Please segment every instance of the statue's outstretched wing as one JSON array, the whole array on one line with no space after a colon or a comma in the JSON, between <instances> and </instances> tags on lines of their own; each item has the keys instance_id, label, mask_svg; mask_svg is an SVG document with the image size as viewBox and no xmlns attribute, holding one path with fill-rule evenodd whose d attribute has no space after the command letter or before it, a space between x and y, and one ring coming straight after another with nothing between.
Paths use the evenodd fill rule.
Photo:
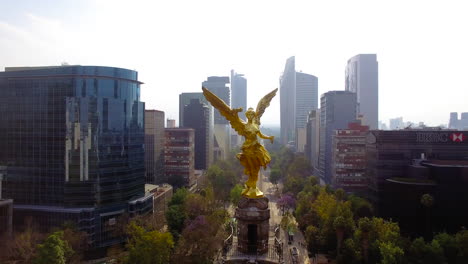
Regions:
<instances>
[{"instance_id":1,"label":"statue's outstretched wing","mask_svg":"<svg viewBox=\"0 0 468 264\"><path fill-rule=\"evenodd\" d=\"M269 106L272 99L276 94L278 90L278 88L276 88L276 89L264 96L259 102L256 109L256 120L255 120L258 125L260 125L260 119L263 114L264 113L266 108Z\"/></svg>"},{"instance_id":2,"label":"statue's outstretched wing","mask_svg":"<svg viewBox=\"0 0 468 264\"><path fill-rule=\"evenodd\" d=\"M239 118L238 113L238 112L243 110L241 109L232 109L221 99L207 89L203 87L202 86L203 93L206 99L211 103L214 108L218 109L218 110L222 116L223 115L230 123L233 129L235 129L238 133L238 134L243 136L245 132L245 122L244 122Z\"/></svg>"}]
</instances>

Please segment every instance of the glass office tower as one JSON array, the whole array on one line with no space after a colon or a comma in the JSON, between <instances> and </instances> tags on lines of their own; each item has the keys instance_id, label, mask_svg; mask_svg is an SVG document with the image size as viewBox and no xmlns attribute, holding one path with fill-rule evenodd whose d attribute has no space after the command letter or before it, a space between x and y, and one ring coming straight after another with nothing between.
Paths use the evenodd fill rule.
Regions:
<instances>
[{"instance_id":1,"label":"glass office tower","mask_svg":"<svg viewBox=\"0 0 468 264\"><path fill-rule=\"evenodd\" d=\"M140 83L137 78L137 72L119 68L87 66L59 66L61 67L9 68L0 74L0 166L6 166L7 175L4 181L4 197L13 199L15 224L31 216L43 227L57 226L68 220L77 223L79 228L89 233L91 242L96 247L109 245L120 241L113 230L123 215L133 215L150 211L152 206L152 196L145 197L144 188L145 163L144 158L144 103L140 101Z\"/></svg>"}]
</instances>

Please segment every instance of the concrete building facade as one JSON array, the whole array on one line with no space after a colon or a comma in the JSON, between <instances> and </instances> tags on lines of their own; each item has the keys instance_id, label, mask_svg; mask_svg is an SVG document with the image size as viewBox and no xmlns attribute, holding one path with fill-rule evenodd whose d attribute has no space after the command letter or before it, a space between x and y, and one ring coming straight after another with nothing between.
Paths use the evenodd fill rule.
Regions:
<instances>
[{"instance_id":1,"label":"concrete building facade","mask_svg":"<svg viewBox=\"0 0 468 264\"><path fill-rule=\"evenodd\" d=\"M195 158L195 131L191 128L165 128L165 151L164 155L165 161L165 171L168 181L174 188L187 187L191 187L195 182L194 172Z\"/></svg>"},{"instance_id":2,"label":"concrete building facade","mask_svg":"<svg viewBox=\"0 0 468 264\"><path fill-rule=\"evenodd\" d=\"M359 121L356 123L350 123L347 129L341 129L335 130L332 140L332 185L336 188L340 188L349 193L364 193L367 189L367 180L365 176L366 166L366 139L369 128L368 126L362 126Z\"/></svg>"},{"instance_id":3,"label":"concrete building facade","mask_svg":"<svg viewBox=\"0 0 468 264\"><path fill-rule=\"evenodd\" d=\"M146 179L146 183L153 184L157 184L165 182L164 165L164 144L165 140L164 131L165 115L163 111L153 110L145 110L145 162L146 172L145 177Z\"/></svg>"}]
</instances>

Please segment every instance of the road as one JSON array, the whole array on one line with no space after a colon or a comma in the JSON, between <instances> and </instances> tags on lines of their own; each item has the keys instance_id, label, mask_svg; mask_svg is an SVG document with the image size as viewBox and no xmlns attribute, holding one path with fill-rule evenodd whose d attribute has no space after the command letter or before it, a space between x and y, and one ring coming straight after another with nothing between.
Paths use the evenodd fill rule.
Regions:
<instances>
[{"instance_id":1,"label":"road","mask_svg":"<svg viewBox=\"0 0 468 264\"><path fill-rule=\"evenodd\" d=\"M265 196L269 199L270 217L270 226L275 226L280 224L282 217L281 213L277 205L277 201L279 197L279 193L274 185L269 181L268 177L269 173L269 169L265 171L262 170L258 181L258 185L260 189L264 192ZM299 231L294 234L294 240L291 245L288 245L287 240L288 242L286 230L281 230L280 234L280 238L283 242L284 254L284 258L285 264L293 264L290 250L294 247L298 248L299 254L299 259L298 264L308 264L310 263L306 246L305 247L306 243L303 234ZM269 229L274 231L274 228ZM272 236L275 234L271 234Z\"/></svg>"}]
</instances>

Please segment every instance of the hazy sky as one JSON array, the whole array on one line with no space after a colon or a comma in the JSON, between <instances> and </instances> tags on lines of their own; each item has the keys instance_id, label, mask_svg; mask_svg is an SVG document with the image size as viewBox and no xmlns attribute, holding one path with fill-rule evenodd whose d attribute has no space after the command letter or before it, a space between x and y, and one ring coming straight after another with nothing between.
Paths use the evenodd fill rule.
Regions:
<instances>
[{"instance_id":1,"label":"hazy sky","mask_svg":"<svg viewBox=\"0 0 468 264\"><path fill-rule=\"evenodd\" d=\"M201 91L201 83L208 76L228 76L231 69L244 74L248 81L248 105L255 106L260 97L279 86L279 78L288 57L296 55L296 69L318 76L319 82L319 94L332 90L344 90L344 72L347 60L358 53L376 53L379 63L379 119L388 122L389 118L403 116L405 120L423 121L431 125L447 124L450 111L468 111L468 87L466 79L468 72L468 1L352 1L348 0L340 1L277 1L241 0L231 1L213 0L164 1L44 0L16 1L0 0L0 71L6 66L58 65L65 61L70 64L112 66L137 70L143 83L141 97L148 109L164 110L167 117L178 118L178 93ZM279 94L263 117L263 124L279 124Z\"/></svg>"}]
</instances>

